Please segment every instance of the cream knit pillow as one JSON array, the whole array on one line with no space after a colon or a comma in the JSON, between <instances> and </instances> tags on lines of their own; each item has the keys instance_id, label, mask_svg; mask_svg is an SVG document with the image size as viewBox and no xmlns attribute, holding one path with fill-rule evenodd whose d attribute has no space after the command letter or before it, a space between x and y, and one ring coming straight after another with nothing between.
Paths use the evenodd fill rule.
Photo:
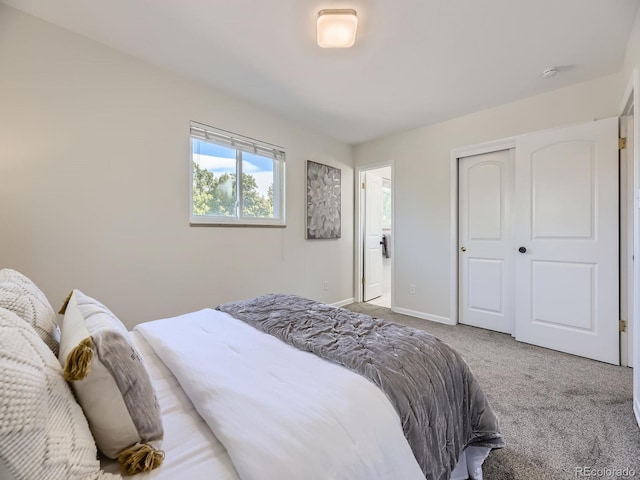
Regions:
<instances>
[{"instance_id":1,"label":"cream knit pillow","mask_svg":"<svg viewBox=\"0 0 640 480\"><path fill-rule=\"evenodd\" d=\"M159 407L153 386L140 356L130 341L127 329L113 313L99 302L75 289L61 310L64 314L59 357L64 369L65 378L70 382L84 411L99 449L109 458L117 458L127 473L133 474L154 469L162 463L165 454L158 449L163 436L163 427Z\"/></svg>"},{"instance_id":2,"label":"cream knit pillow","mask_svg":"<svg viewBox=\"0 0 640 480\"><path fill-rule=\"evenodd\" d=\"M7 268L0 270L0 307L5 308L15 313L21 318L32 326L40 337L57 356L58 350L60 333L56 322L57 316L43 292L26 276L14 270Z\"/></svg>"},{"instance_id":3,"label":"cream knit pillow","mask_svg":"<svg viewBox=\"0 0 640 480\"><path fill-rule=\"evenodd\" d=\"M32 328L13 312L0 308L0 461L16 480L63 480L116 479L121 477L100 472L96 446L81 408L76 402L70 389L63 377L62 370L57 359Z\"/></svg>"}]
</instances>

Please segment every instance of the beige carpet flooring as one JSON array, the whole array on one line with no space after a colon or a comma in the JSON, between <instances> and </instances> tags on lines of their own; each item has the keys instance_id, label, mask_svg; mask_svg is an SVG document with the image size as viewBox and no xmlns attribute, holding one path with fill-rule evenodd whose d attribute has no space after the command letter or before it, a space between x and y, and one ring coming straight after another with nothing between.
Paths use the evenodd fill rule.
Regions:
<instances>
[{"instance_id":1,"label":"beige carpet flooring","mask_svg":"<svg viewBox=\"0 0 640 480\"><path fill-rule=\"evenodd\" d=\"M463 325L449 326L395 313L386 308L362 303L347 305L349 309L428 331L460 352L481 384L498 417L507 446L491 453L484 466L485 480L562 480L586 478L607 479L640 478L640 432L632 410L632 372L630 368L610 365L518 342L508 335Z\"/></svg>"}]
</instances>

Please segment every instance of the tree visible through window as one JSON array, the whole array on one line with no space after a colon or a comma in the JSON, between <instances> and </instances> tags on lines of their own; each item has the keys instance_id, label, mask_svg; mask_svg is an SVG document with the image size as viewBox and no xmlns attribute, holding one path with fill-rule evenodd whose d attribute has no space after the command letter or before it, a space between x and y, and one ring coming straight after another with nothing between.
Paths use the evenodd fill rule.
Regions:
<instances>
[{"instance_id":1,"label":"tree visible through window","mask_svg":"<svg viewBox=\"0 0 640 480\"><path fill-rule=\"evenodd\" d=\"M283 151L273 155L272 149L258 149L256 145L230 137L221 139L216 136L212 139L195 135L192 125L192 196L191 217L192 223L224 223L284 225ZM212 137L211 132L207 131L204 135ZM220 145L225 141L233 146Z\"/></svg>"}]
</instances>

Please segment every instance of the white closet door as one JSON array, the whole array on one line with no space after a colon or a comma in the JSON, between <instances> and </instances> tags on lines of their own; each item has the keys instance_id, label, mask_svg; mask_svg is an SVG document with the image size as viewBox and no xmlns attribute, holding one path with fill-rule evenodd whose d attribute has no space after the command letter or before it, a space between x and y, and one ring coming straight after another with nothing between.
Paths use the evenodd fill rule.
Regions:
<instances>
[{"instance_id":1,"label":"white closet door","mask_svg":"<svg viewBox=\"0 0 640 480\"><path fill-rule=\"evenodd\" d=\"M515 247L521 251L515 254L516 288L516 338L520 341L619 365L618 197L618 154L617 145L618 119L612 118L586 124L520 137L516 144L516 176Z\"/></svg>"},{"instance_id":2,"label":"white closet door","mask_svg":"<svg viewBox=\"0 0 640 480\"><path fill-rule=\"evenodd\" d=\"M509 211L511 202L511 192L513 181L513 173L511 151L505 150L462 158L459 162L459 276L460 281L459 300L459 321L465 324L507 333L513 332L513 274L512 270L513 250L510 235L511 224Z\"/></svg>"}]
</instances>

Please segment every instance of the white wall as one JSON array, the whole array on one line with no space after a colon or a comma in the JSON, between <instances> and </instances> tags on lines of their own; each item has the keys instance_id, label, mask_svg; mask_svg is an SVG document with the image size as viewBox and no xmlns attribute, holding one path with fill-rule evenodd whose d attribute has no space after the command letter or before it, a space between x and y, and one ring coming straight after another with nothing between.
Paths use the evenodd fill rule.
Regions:
<instances>
[{"instance_id":1,"label":"white wall","mask_svg":"<svg viewBox=\"0 0 640 480\"><path fill-rule=\"evenodd\" d=\"M634 25L627 44L622 71L622 83L623 81L622 89L626 88L634 68L640 68L640 8L637 13Z\"/></svg>"},{"instance_id":2,"label":"white wall","mask_svg":"<svg viewBox=\"0 0 640 480\"><path fill-rule=\"evenodd\" d=\"M534 131L616 115L622 94L620 76L617 74L532 97L473 114L361 144L355 148L355 166L375 165L394 160L395 214L394 265L395 307L407 311L412 311L427 318L450 317L450 153L452 149ZM416 284L416 295L409 295L409 284Z\"/></svg>"},{"instance_id":3,"label":"white wall","mask_svg":"<svg viewBox=\"0 0 640 480\"><path fill-rule=\"evenodd\" d=\"M310 131L267 112L0 4L0 267L12 267L22 271L38 282L57 309L70 289L78 288L104 302L128 325L268 292L291 292L327 302L336 302L353 297L353 171L351 147ZM286 181L287 229L189 227L189 124L190 119L287 147ZM342 239L326 241L305 241L305 161L309 159L342 168ZM215 59L203 59L215 73ZM329 281L329 291L323 291L323 280Z\"/></svg>"}]
</instances>

